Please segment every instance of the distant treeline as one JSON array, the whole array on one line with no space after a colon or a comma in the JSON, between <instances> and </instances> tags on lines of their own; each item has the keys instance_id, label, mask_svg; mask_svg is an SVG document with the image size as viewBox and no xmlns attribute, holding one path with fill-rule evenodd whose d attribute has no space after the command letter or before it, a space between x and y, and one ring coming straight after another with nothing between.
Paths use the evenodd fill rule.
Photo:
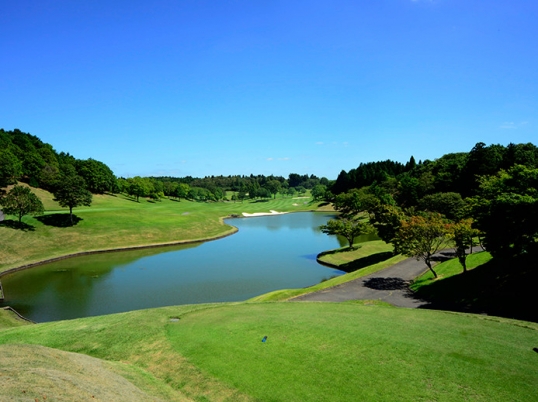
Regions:
<instances>
[{"instance_id":1,"label":"distant treeline","mask_svg":"<svg viewBox=\"0 0 538 402\"><path fill-rule=\"evenodd\" d=\"M76 175L82 177L88 190L97 194L116 190L116 178L110 168L105 164L93 159L81 160L76 158L68 153L56 152L51 145L43 142L37 137L19 130L7 131L0 129L0 189L10 184L14 184L19 180L27 183L33 187L39 187L51 191L55 189L62 177Z\"/></svg>"},{"instance_id":2,"label":"distant treeline","mask_svg":"<svg viewBox=\"0 0 538 402\"><path fill-rule=\"evenodd\" d=\"M147 177L117 178L105 163L92 159L80 160L67 153L55 151L52 145L43 142L37 137L19 130L7 131L0 129L0 189L20 181L28 183L31 187L39 187L53 192L61 181L74 175L81 177L87 190L95 194L123 192L135 198L146 197L158 200L164 197L182 198L198 201L218 201L226 199L241 200L248 198L268 198L277 194L291 196L297 194L303 194L317 186L330 187L328 178L319 178L314 175L292 173L288 177L256 175L244 176L210 176L202 178L186 177ZM236 193L227 198L227 191Z\"/></svg>"}]
</instances>

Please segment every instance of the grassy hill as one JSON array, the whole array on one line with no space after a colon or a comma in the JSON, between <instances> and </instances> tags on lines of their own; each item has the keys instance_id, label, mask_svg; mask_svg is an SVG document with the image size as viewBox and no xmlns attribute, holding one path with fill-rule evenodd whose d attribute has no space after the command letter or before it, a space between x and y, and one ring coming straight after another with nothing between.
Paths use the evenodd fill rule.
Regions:
<instances>
[{"instance_id":1,"label":"grassy hill","mask_svg":"<svg viewBox=\"0 0 538 402\"><path fill-rule=\"evenodd\" d=\"M47 400L72 400L67 388L59 386L69 373L80 376L73 380L80 399L93 393L100 400L129 400L107 396L122 385L133 401L145 394L144 400L267 400L298 401L417 400L530 401L537 400L538 377L536 371L537 324L477 315L406 309L356 303L286 303L243 303L177 306L0 330L0 359L3 375L18 381L3 381L3 395L26 395L43 400L41 395L48 389ZM95 381L87 381L89 372L95 373Z\"/></svg>"}]
</instances>

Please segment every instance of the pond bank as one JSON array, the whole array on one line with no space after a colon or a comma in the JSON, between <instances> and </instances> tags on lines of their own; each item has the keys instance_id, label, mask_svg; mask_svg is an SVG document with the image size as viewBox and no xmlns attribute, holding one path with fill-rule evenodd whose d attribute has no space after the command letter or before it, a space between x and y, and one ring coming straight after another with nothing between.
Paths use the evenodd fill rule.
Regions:
<instances>
[{"instance_id":1,"label":"pond bank","mask_svg":"<svg viewBox=\"0 0 538 402\"><path fill-rule=\"evenodd\" d=\"M95 250L72 253L60 256L42 260L7 269L7 270L0 272L0 278L6 275L23 270L24 270L50 263L76 257L88 255L108 253L154 248L191 244L217 240L224 238L236 233L238 229L232 225L232 228L225 233L212 237L172 242L142 245ZM232 217L228 217L220 219L222 221Z\"/></svg>"}]
</instances>

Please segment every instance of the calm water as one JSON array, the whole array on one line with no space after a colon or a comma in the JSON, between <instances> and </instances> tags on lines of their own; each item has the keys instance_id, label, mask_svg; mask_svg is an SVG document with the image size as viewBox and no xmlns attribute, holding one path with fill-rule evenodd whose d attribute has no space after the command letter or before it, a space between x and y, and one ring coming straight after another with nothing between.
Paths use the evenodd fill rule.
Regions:
<instances>
[{"instance_id":1,"label":"calm water","mask_svg":"<svg viewBox=\"0 0 538 402\"><path fill-rule=\"evenodd\" d=\"M6 300L3 304L11 306L26 317L38 322L50 321L113 313L160 306L210 302L241 301L273 290L304 287L316 284L325 279L343 274L344 272L319 265L314 258L319 252L342 246L338 239L321 233L318 228L333 216L320 213L296 213L283 215L251 218L231 219L226 222L239 228L239 233L219 240L188 245L83 256L48 264L2 277Z\"/></svg>"}]
</instances>

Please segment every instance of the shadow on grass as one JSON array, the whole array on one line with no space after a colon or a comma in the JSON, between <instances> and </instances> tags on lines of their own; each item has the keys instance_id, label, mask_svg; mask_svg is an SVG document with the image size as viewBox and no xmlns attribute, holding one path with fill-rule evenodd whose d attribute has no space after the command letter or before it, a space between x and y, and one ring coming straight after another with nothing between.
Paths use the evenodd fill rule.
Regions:
<instances>
[{"instance_id":1,"label":"shadow on grass","mask_svg":"<svg viewBox=\"0 0 538 402\"><path fill-rule=\"evenodd\" d=\"M337 268L347 273L355 271L368 266L382 262L394 256L393 252L381 252L379 253L373 254L350 262L345 264L341 265Z\"/></svg>"},{"instance_id":2,"label":"shadow on grass","mask_svg":"<svg viewBox=\"0 0 538 402\"><path fill-rule=\"evenodd\" d=\"M421 287L415 292L416 296L431 303L424 308L477 313L529 321L538 322L538 293L535 288L538 280L538 265L536 256L527 255L509 260L494 259L466 273L462 273L445 279L437 280L432 280L430 284Z\"/></svg>"},{"instance_id":3,"label":"shadow on grass","mask_svg":"<svg viewBox=\"0 0 538 402\"><path fill-rule=\"evenodd\" d=\"M15 220L5 220L0 222L0 227L5 227L18 230L27 231L35 231L35 227L31 225L27 224L23 222L19 222Z\"/></svg>"},{"instance_id":4,"label":"shadow on grass","mask_svg":"<svg viewBox=\"0 0 538 402\"><path fill-rule=\"evenodd\" d=\"M78 224L78 222L84 220L73 214L73 221L72 223L69 214L51 214L49 215L45 215L35 218L44 224L48 226L61 227L69 227L74 226Z\"/></svg>"},{"instance_id":5,"label":"shadow on grass","mask_svg":"<svg viewBox=\"0 0 538 402\"><path fill-rule=\"evenodd\" d=\"M265 199L259 199L261 200L256 200L250 202L252 203L266 203L270 201L271 200Z\"/></svg>"}]
</instances>

